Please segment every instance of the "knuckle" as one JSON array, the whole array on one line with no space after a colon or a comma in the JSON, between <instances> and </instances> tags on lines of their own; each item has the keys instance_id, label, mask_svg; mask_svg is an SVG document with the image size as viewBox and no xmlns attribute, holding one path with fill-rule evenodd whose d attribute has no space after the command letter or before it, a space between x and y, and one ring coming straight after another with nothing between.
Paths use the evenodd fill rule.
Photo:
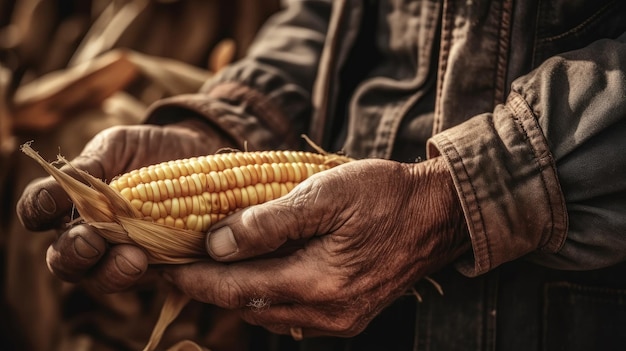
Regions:
<instances>
[{"instance_id":1,"label":"knuckle","mask_svg":"<svg viewBox=\"0 0 626 351\"><path fill-rule=\"evenodd\" d=\"M296 240L309 235L312 229L318 227L317 223L323 216L320 210L327 211L331 208L330 204L325 202L333 198L325 195L322 187L315 181L309 178L300 184L288 195L280 199L278 203L279 208L276 212L277 219L276 226L289 226L281 232L288 233L290 239Z\"/></svg>"},{"instance_id":2,"label":"knuckle","mask_svg":"<svg viewBox=\"0 0 626 351\"><path fill-rule=\"evenodd\" d=\"M278 229L278 221L266 218L268 213L267 211L260 211L259 208L252 207L244 212L242 219L246 225L246 227L253 228L267 228L269 229L267 233L257 230L253 230L249 232L250 247L254 248L256 251L267 252L271 252L277 249L282 244L281 240L275 240L276 238L271 235L266 234L281 233Z\"/></svg>"},{"instance_id":3,"label":"knuckle","mask_svg":"<svg viewBox=\"0 0 626 351\"><path fill-rule=\"evenodd\" d=\"M341 318L337 318L332 326L332 331L336 334L341 336L348 337L354 336L358 334L364 330L364 326L360 325L362 324L359 319L356 315L349 315Z\"/></svg>"},{"instance_id":4,"label":"knuckle","mask_svg":"<svg viewBox=\"0 0 626 351\"><path fill-rule=\"evenodd\" d=\"M329 331L334 335L344 337L350 337L355 336L363 332L373 315L369 301L359 298L355 299L346 298L344 299L335 299L333 303L329 305L329 314L326 319Z\"/></svg>"},{"instance_id":5,"label":"knuckle","mask_svg":"<svg viewBox=\"0 0 626 351\"><path fill-rule=\"evenodd\" d=\"M319 292L321 292L317 295L321 298L318 302L323 303L334 303L341 304L342 309L347 307L348 303L341 303L341 301L347 301L351 298L349 297L350 292L342 281L338 280L334 275L329 274L319 280Z\"/></svg>"},{"instance_id":6,"label":"knuckle","mask_svg":"<svg viewBox=\"0 0 626 351\"><path fill-rule=\"evenodd\" d=\"M292 195L285 198L288 207L293 209L299 213L307 211L310 205L315 204L318 200L325 198L320 194L323 192L321 187L318 182L315 181L315 178L309 178L299 184L299 186L292 191Z\"/></svg>"},{"instance_id":7,"label":"knuckle","mask_svg":"<svg viewBox=\"0 0 626 351\"><path fill-rule=\"evenodd\" d=\"M245 249L255 253L264 253L273 252L280 248L289 238L296 239L302 231L298 230L301 220L297 212L282 203L274 203L262 208L254 207L246 209L242 216L242 222L246 228Z\"/></svg>"}]
</instances>

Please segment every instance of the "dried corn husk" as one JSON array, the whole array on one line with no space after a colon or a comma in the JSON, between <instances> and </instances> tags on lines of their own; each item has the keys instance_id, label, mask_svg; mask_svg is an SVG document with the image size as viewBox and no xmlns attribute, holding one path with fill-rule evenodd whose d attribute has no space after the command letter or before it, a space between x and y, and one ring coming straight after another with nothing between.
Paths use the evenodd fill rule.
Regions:
<instances>
[{"instance_id":1,"label":"dried corn husk","mask_svg":"<svg viewBox=\"0 0 626 351\"><path fill-rule=\"evenodd\" d=\"M60 185L66 192L80 215L81 221L97 228L108 241L115 244L133 244L144 248L148 256L150 264L183 264L210 258L204 248L205 233L162 225L155 222L145 220L144 215L132 206L126 198L102 181L81 170L72 168L84 183L59 170L52 164L45 161L27 142L20 148L23 152L41 165ZM177 289L173 289L167 297L156 325L144 351L151 351L155 349L168 325L172 322L190 299ZM171 350L184 350L200 349L200 347L186 340ZM329 162L335 165L351 161L351 159L340 155L330 155ZM328 155L305 136L302 137L321 154ZM59 155L56 163L72 166L66 159Z\"/></svg>"},{"instance_id":2,"label":"dried corn husk","mask_svg":"<svg viewBox=\"0 0 626 351\"><path fill-rule=\"evenodd\" d=\"M149 255L150 263L165 263L176 264L192 262L208 257L203 248L204 234L186 230L168 227L140 219L144 216L129 205L124 198L102 181L81 170L74 169L89 185L84 184L61 171L46 161L31 147L29 142L21 146L22 151L40 164L48 173L54 177L70 197L84 222L98 228L104 237L112 243L131 243L144 247ZM152 351L157 347L167 326L174 320L189 301L189 297L176 289L171 289L162 308L159 318L143 351ZM62 156L58 156L58 162L70 165ZM189 343L184 343L180 346L189 347Z\"/></svg>"},{"instance_id":3,"label":"dried corn husk","mask_svg":"<svg viewBox=\"0 0 626 351\"><path fill-rule=\"evenodd\" d=\"M82 221L96 227L109 242L117 244L134 244L143 247L148 255L150 264L175 264L186 263L209 258L204 248L204 233L161 225L157 223L144 220L143 214L133 208L127 200L101 180L79 169L73 169L87 184L83 183L63 172L44 160L27 142L21 148L24 153L34 159L53 177L67 193L80 215ZM59 155L57 162L72 166L69 162Z\"/></svg>"}]
</instances>

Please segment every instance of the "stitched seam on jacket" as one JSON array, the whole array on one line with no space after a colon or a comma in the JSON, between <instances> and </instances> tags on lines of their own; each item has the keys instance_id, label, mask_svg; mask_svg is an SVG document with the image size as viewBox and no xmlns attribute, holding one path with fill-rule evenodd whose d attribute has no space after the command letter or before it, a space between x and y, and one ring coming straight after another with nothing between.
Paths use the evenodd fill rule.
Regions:
<instances>
[{"instance_id":1,"label":"stitched seam on jacket","mask_svg":"<svg viewBox=\"0 0 626 351\"><path fill-rule=\"evenodd\" d=\"M445 1L443 7L441 37L440 50L439 67L437 72L438 76L436 88L436 93L435 110L433 124L433 134L437 134L441 131L442 119L442 101L444 76L447 69L447 62L450 52L452 37L452 32L454 21L453 13L455 12L451 1Z\"/></svg>"},{"instance_id":2,"label":"stitched seam on jacket","mask_svg":"<svg viewBox=\"0 0 626 351\"><path fill-rule=\"evenodd\" d=\"M595 21L597 17L600 17L606 10L614 5L614 3L609 3L604 6L584 21L575 27L570 29L563 33L554 36L542 38L537 41L542 44L563 38L576 33L582 28L586 27L590 23Z\"/></svg>"},{"instance_id":3,"label":"stitched seam on jacket","mask_svg":"<svg viewBox=\"0 0 626 351\"><path fill-rule=\"evenodd\" d=\"M205 95L189 94L187 95L181 95L161 100L150 106L147 114L148 118L147 122L149 123L154 113L160 109L173 107L186 109L195 112L202 116L218 128L223 135L229 138L241 148L245 147L248 141L245 136L224 125L220 118L229 113L223 108L216 108L215 105L226 104L220 101L216 98L207 100ZM296 135L288 135L288 140L281 139L280 144L290 148L295 141ZM262 124L263 120L258 117L255 113L254 117ZM259 145L252 145L253 148Z\"/></svg>"},{"instance_id":4,"label":"stitched seam on jacket","mask_svg":"<svg viewBox=\"0 0 626 351\"><path fill-rule=\"evenodd\" d=\"M327 30L327 34L322 51L318 67L318 73L312 88L312 95L311 99L313 107L313 117L310 124L310 138L319 145L325 145L324 134L329 115L329 102L331 90L331 80L335 75L332 68L337 60L337 52L341 37L338 32L340 27L345 20L347 9L347 1L343 0L335 0L332 5L332 10Z\"/></svg>"},{"instance_id":5,"label":"stitched seam on jacket","mask_svg":"<svg viewBox=\"0 0 626 351\"><path fill-rule=\"evenodd\" d=\"M214 116L209 116L207 112L207 105L206 101L197 101L197 95L185 94L163 99L156 102L151 105L146 112L146 118L144 123L160 125L171 123L157 118L155 121L155 114L162 109L173 108L178 108L188 110L197 114L205 119L207 123L209 123L217 128L222 136L226 137L235 144L243 145L243 141L240 136L235 135L230 131L222 126Z\"/></svg>"},{"instance_id":6,"label":"stitched seam on jacket","mask_svg":"<svg viewBox=\"0 0 626 351\"><path fill-rule=\"evenodd\" d=\"M553 251L552 245L548 246L556 230L556 216L553 207L554 205L547 184L544 173L546 167L545 164L546 155L541 155L534 142L538 136L543 136L534 114L522 96L517 93L513 92L508 97L507 105L511 110L514 119L522 131L524 135L530 150L531 156L538 168L544 194L548 202L548 209L550 216L550 231L546 235L542 237L538 247L539 249ZM525 121L532 124L527 127ZM529 126L533 129L528 129Z\"/></svg>"},{"instance_id":7,"label":"stitched seam on jacket","mask_svg":"<svg viewBox=\"0 0 626 351\"><path fill-rule=\"evenodd\" d=\"M277 106L270 101L265 95L254 89L239 82L227 81L219 84L213 87L205 93L210 97L230 101L242 104L253 113L254 116L268 125L270 130L277 132L277 134L291 144L295 138L290 137L292 129L291 123L284 115Z\"/></svg>"},{"instance_id":8,"label":"stitched seam on jacket","mask_svg":"<svg viewBox=\"0 0 626 351\"><path fill-rule=\"evenodd\" d=\"M433 59L433 46L436 35L437 28L439 24L439 10L436 3L427 11L428 17L426 22L423 26L427 29L429 34L426 40L426 45L421 45L422 49L418 53L418 64L415 76L412 81L415 87L416 93L406 99L398 106L393 109L393 113L387 114L383 114L381 126L377 132L377 137L373 148L377 154L387 159L391 157L394 145L394 141L397 137L399 127L403 119L414 105L426 94L424 88L429 82L429 74L428 70L432 64ZM387 138L379 138L382 134L387 134ZM384 152L379 154L378 149L384 149Z\"/></svg>"},{"instance_id":9,"label":"stitched seam on jacket","mask_svg":"<svg viewBox=\"0 0 626 351\"><path fill-rule=\"evenodd\" d=\"M473 276L486 272L491 269L492 255L489 238L486 234L486 228L484 220L478 200L477 192L469 176L469 173L462 159L451 141L443 134L434 135L432 139L449 165L456 189L462 204L463 209L468 225L471 236L474 255L475 266L473 268L466 265L461 266L464 273L469 273ZM472 199L466 195L463 184L469 186ZM475 233L483 233L477 237ZM465 270L470 268L472 272ZM486 256L480 254L484 252ZM459 177L462 173L463 178ZM479 217L476 220L475 216Z\"/></svg>"},{"instance_id":10,"label":"stitched seam on jacket","mask_svg":"<svg viewBox=\"0 0 626 351\"><path fill-rule=\"evenodd\" d=\"M494 105L500 103L504 100L506 76L509 51L511 28L512 21L511 20L511 16L513 4L511 0L507 0L502 6L501 23L499 30L498 53L496 73L495 91L494 98Z\"/></svg>"}]
</instances>

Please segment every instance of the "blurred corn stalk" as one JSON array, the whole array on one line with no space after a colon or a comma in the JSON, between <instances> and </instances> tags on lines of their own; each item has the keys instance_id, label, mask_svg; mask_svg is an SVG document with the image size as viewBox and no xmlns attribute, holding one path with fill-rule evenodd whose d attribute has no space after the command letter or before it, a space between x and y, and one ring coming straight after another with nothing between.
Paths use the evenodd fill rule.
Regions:
<instances>
[{"instance_id":1,"label":"blurred corn stalk","mask_svg":"<svg viewBox=\"0 0 626 351\"><path fill-rule=\"evenodd\" d=\"M26 184L35 177L45 176L14 150L25 141L36 140L46 158L51 159L60 151L69 158L74 158L91 136L107 126L141 122L147 106L155 100L172 95L195 92L207 77L244 52L264 19L279 8L277 0L0 0L0 135L3 148L0 170L0 255L6 251L5 284L6 298L13 314L5 316L12 329L1 336L22 334L28 347L4 348L0 339L0 349L65 350L85 350L89 343L98 344L111 335L121 335L124 344L144 339L153 321L148 314L159 310L161 294L155 295L148 309L138 295L132 293L105 295L58 283L49 273L42 258L54 232L31 235L18 224L15 214L15 201ZM240 326L237 318L226 324L222 315L220 327L202 336L215 345L241 342L231 332ZM74 316L63 316L62 312L73 303L65 298L73 294L93 299L95 305ZM95 318L97 331L92 335L77 334L75 322L81 318ZM193 330L194 319L178 320L177 330ZM218 318L203 314L203 320ZM113 323L108 316L116 316Z\"/></svg>"}]
</instances>

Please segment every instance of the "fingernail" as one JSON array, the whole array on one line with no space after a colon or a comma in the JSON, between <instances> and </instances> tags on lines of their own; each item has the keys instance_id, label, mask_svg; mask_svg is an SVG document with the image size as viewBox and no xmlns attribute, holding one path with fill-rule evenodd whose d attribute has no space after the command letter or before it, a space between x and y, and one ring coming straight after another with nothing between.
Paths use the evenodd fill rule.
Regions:
<instances>
[{"instance_id":1,"label":"fingernail","mask_svg":"<svg viewBox=\"0 0 626 351\"><path fill-rule=\"evenodd\" d=\"M37 195L37 202L39 205L40 209L44 212L48 214L53 214L56 210L56 204L54 200L50 194L46 189L41 189Z\"/></svg>"},{"instance_id":2,"label":"fingernail","mask_svg":"<svg viewBox=\"0 0 626 351\"><path fill-rule=\"evenodd\" d=\"M141 270L136 267L128 260L122 256L118 254L115 258L115 263L118 269L122 272L128 275L137 275L141 273Z\"/></svg>"},{"instance_id":3,"label":"fingernail","mask_svg":"<svg viewBox=\"0 0 626 351\"><path fill-rule=\"evenodd\" d=\"M89 259L98 256L100 252L86 240L82 236L77 236L74 241L74 247L77 253L80 257Z\"/></svg>"},{"instance_id":4,"label":"fingernail","mask_svg":"<svg viewBox=\"0 0 626 351\"><path fill-rule=\"evenodd\" d=\"M232 254L238 251L237 243L236 242L232 230L227 226L218 229L210 233L207 238L207 248L214 256L221 257L227 256Z\"/></svg>"}]
</instances>

